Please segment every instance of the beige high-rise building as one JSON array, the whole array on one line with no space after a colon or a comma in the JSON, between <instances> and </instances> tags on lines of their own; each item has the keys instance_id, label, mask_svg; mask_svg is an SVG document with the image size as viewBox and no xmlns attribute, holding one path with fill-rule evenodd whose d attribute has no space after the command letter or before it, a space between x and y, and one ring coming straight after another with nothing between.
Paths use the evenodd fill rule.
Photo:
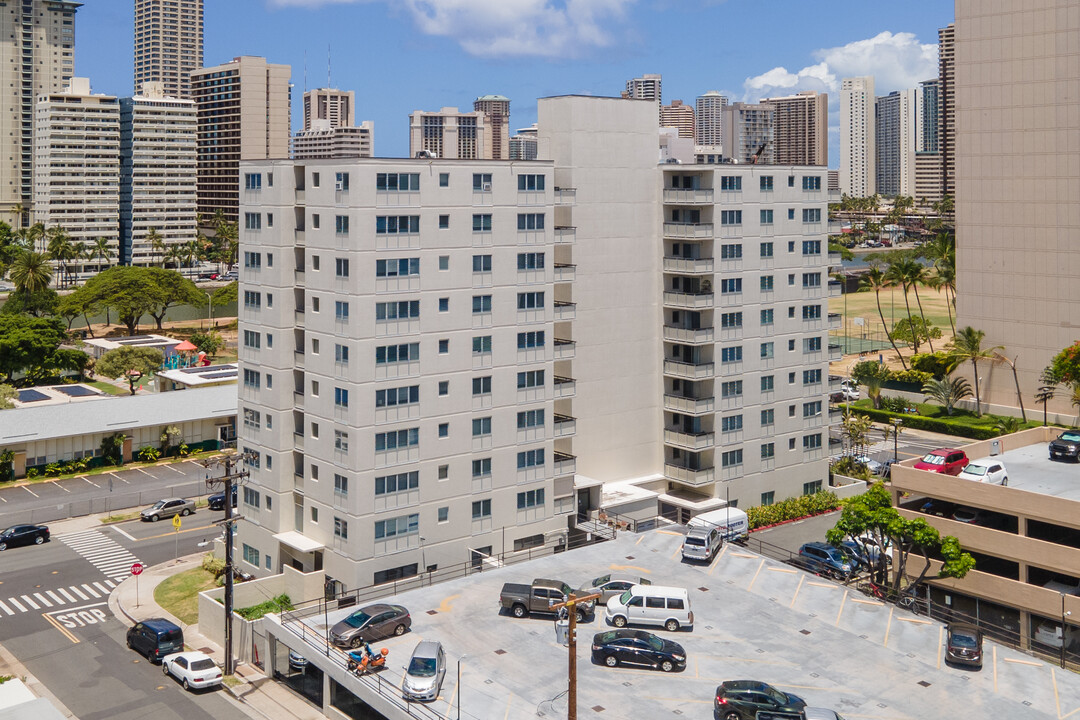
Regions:
<instances>
[{"instance_id":1,"label":"beige high-rise building","mask_svg":"<svg viewBox=\"0 0 1080 720\"><path fill-rule=\"evenodd\" d=\"M723 146L724 156L740 163L774 164L775 158L774 128L775 108L770 103L754 104L737 102L725 107L723 111Z\"/></svg>"},{"instance_id":2,"label":"beige high-rise building","mask_svg":"<svg viewBox=\"0 0 1080 720\"><path fill-rule=\"evenodd\" d=\"M1077 319L1080 314L1080 143L1080 68L1075 49L1080 33L1080 14L1074 4L1053 0L1003 0L990 4L976 0L957 0L955 30L955 131L957 271L957 327L970 326L985 332L982 348L1004 346L1003 354L1017 362L1020 390L1030 413L1040 373L1054 354L1078 340ZM1009 365L979 363L981 396L991 404L1017 405L1016 391ZM1067 388L1050 407L1071 413Z\"/></svg>"},{"instance_id":3,"label":"beige high-rise building","mask_svg":"<svg viewBox=\"0 0 1080 720\"><path fill-rule=\"evenodd\" d=\"M876 168L875 131L875 100L873 75L843 79L841 83L840 134L840 161L839 176L841 192L854 197L868 197L875 193Z\"/></svg>"},{"instance_id":4,"label":"beige high-rise building","mask_svg":"<svg viewBox=\"0 0 1080 720\"><path fill-rule=\"evenodd\" d=\"M491 159L508 159L510 155L509 143L510 135L509 131L510 99L500 95L486 95L477 98L474 102L474 110L484 113L491 140Z\"/></svg>"},{"instance_id":5,"label":"beige high-rise building","mask_svg":"<svg viewBox=\"0 0 1080 720\"><path fill-rule=\"evenodd\" d=\"M283 159L289 158L291 90L289 64L269 64L263 57L241 56L221 65L199 69L192 73L192 95L198 110L198 211L205 218L210 218L220 209L229 221L238 221L239 187L239 164L240 160Z\"/></svg>"},{"instance_id":6,"label":"beige high-rise building","mask_svg":"<svg viewBox=\"0 0 1080 720\"><path fill-rule=\"evenodd\" d=\"M75 13L82 3L69 0L21 0L0 6L0 92L2 99L0 117L0 218L16 227L29 222L34 196L34 142L35 104L39 96L62 92L72 79L74 72ZM21 217L12 216L15 207L22 207Z\"/></svg>"},{"instance_id":7,"label":"beige high-rise building","mask_svg":"<svg viewBox=\"0 0 1080 720\"><path fill-rule=\"evenodd\" d=\"M662 101L662 76L658 74L645 74L641 77L634 78L626 82L625 97L629 98L650 100L654 101L657 107L658 120L662 117L661 113Z\"/></svg>"},{"instance_id":8,"label":"beige high-rise building","mask_svg":"<svg viewBox=\"0 0 1080 720\"><path fill-rule=\"evenodd\" d=\"M956 106L955 71L956 65L955 24L939 29L939 100L940 134L939 140L943 175L942 188L944 193L955 197L956 157Z\"/></svg>"},{"instance_id":9,"label":"beige high-rise building","mask_svg":"<svg viewBox=\"0 0 1080 720\"><path fill-rule=\"evenodd\" d=\"M137 95L147 82L161 82L166 96L186 99L191 97L190 73L203 66L203 0L135 0L134 37L134 90Z\"/></svg>"},{"instance_id":10,"label":"beige high-rise building","mask_svg":"<svg viewBox=\"0 0 1080 720\"><path fill-rule=\"evenodd\" d=\"M299 132L292 138L292 158L299 160L345 158L364 158L373 156L373 122L365 121L360 126L330 127L324 121L318 121L320 124L310 129Z\"/></svg>"},{"instance_id":11,"label":"beige high-rise building","mask_svg":"<svg viewBox=\"0 0 1080 720\"><path fill-rule=\"evenodd\" d=\"M696 99L695 125L695 144L704 147L721 148L723 132L723 109L728 103L728 98L714 90L707 92Z\"/></svg>"},{"instance_id":12,"label":"beige high-rise building","mask_svg":"<svg viewBox=\"0 0 1080 720\"><path fill-rule=\"evenodd\" d=\"M320 125L318 121L325 121L325 126L331 128L355 126L355 97L353 91L344 91L336 89L319 88L306 91L303 96L304 106L304 116L303 127L304 131L312 130Z\"/></svg>"},{"instance_id":13,"label":"beige high-rise building","mask_svg":"<svg viewBox=\"0 0 1080 720\"><path fill-rule=\"evenodd\" d=\"M673 100L670 105L661 107L660 127L677 127L679 137L693 139L695 135L695 116L693 107L686 105L680 100Z\"/></svg>"},{"instance_id":14,"label":"beige high-rise building","mask_svg":"<svg viewBox=\"0 0 1080 720\"><path fill-rule=\"evenodd\" d=\"M481 111L461 112L455 107L445 107L436 112L414 111L410 116L410 157L417 157L418 153L424 152L433 157L449 159L492 159L492 138L485 113Z\"/></svg>"},{"instance_id":15,"label":"beige high-rise building","mask_svg":"<svg viewBox=\"0 0 1080 720\"><path fill-rule=\"evenodd\" d=\"M775 163L783 165L819 165L824 166L828 164L828 94L805 90L794 95L772 98L763 98L760 102L770 104L775 108L773 154Z\"/></svg>"}]
</instances>

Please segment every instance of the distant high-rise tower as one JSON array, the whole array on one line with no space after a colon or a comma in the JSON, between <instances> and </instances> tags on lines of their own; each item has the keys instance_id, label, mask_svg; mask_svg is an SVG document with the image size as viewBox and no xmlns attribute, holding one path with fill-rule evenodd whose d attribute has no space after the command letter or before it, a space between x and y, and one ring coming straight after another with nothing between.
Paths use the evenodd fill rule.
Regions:
<instances>
[{"instance_id":1,"label":"distant high-rise tower","mask_svg":"<svg viewBox=\"0 0 1080 720\"><path fill-rule=\"evenodd\" d=\"M942 160L942 189L945 194L955 197L955 139L956 135L955 116L955 24L939 29L939 102L940 124L940 149Z\"/></svg>"},{"instance_id":2,"label":"distant high-rise tower","mask_svg":"<svg viewBox=\"0 0 1080 720\"><path fill-rule=\"evenodd\" d=\"M318 120L326 121L328 128L345 127L355 126L355 99L353 91L345 91L334 89L320 88L306 91L303 96L304 108L303 131L310 130L319 125Z\"/></svg>"},{"instance_id":3,"label":"distant high-rise tower","mask_svg":"<svg viewBox=\"0 0 1080 720\"><path fill-rule=\"evenodd\" d=\"M774 130L775 108L770 104L753 104L737 102L725 107L723 113L723 146L725 156L742 163L774 164Z\"/></svg>"},{"instance_id":4,"label":"distant high-rise tower","mask_svg":"<svg viewBox=\"0 0 1080 720\"><path fill-rule=\"evenodd\" d=\"M238 161L252 159L287 159L289 154L291 89L289 65L268 63L263 57L241 56L221 65L200 69L192 73L192 95L198 110L198 211L205 218L210 218L220 209L229 221L237 221L240 182Z\"/></svg>"},{"instance_id":5,"label":"distant high-rise tower","mask_svg":"<svg viewBox=\"0 0 1080 720\"><path fill-rule=\"evenodd\" d=\"M535 122L531 127L518 129L515 135L510 138L509 149L509 158L512 160L535 160L538 156L538 128Z\"/></svg>"},{"instance_id":6,"label":"distant high-rise tower","mask_svg":"<svg viewBox=\"0 0 1080 720\"><path fill-rule=\"evenodd\" d=\"M65 0L21 0L4 4L8 7L0 8L0 42L5 60L0 67L0 84L5 99L0 105L4 109L0 114L0 216L17 227L28 222L34 198L34 142L35 104L39 96L62 92L71 82L74 72L75 13L83 3ZM14 208L22 208L21 215L11 216Z\"/></svg>"},{"instance_id":7,"label":"distant high-rise tower","mask_svg":"<svg viewBox=\"0 0 1080 720\"><path fill-rule=\"evenodd\" d=\"M694 109L680 100L673 100L670 105L661 107L660 123L661 127L677 127L679 137L693 139L695 135L695 120Z\"/></svg>"},{"instance_id":8,"label":"distant high-rise tower","mask_svg":"<svg viewBox=\"0 0 1080 720\"><path fill-rule=\"evenodd\" d=\"M453 159L491 159L492 144L485 114L480 111L464 113L453 107L445 107L436 112L414 111L410 116L410 156L414 157L423 150L435 157Z\"/></svg>"},{"instance_id":9,"label":"distant high-rise tower","mask_svg":"<svg viewBox=\"0 0 1080 720\"><path fill-rule=\"evenodd\" d=\"M916 100L918 91L911 89L891 93L876 99L875 114L875 191L884 196L915 195L915 155L917 115Z\"/></svg>"},{"instance_id":10,"label":"distant high-rise tower","mask_svg":"<svg viewBox=\"0 0 1080 720\"><path fill-rule=\"evenodd\" d=\"M696 99L695 125L695 145L719 148L722 143L723 109L728 103L728 98L715 91L709 91Z\"/></svg>"},{"instance_id":11,"label":"distant high-rise tower","mask_svg":"<svg viewBox=\"0 0 1080 720\"><path fill-rule=\"evenodd\" d=\"M789 96L762 99L760 103L768 103L775 108L773 157L775 164L790 165L828 165L828 94L814 91L805 91Z\"/></svg>"},{"instance_id":12,"label":"distant high-rise tower","mask_svg":"<svg viewBox=\"0 0 1080 720\"><path fill-rule=\"evenodd\" d=\"M876 171L875 166L875 111L874 80L873 75L843 79L841 84L840 111L840 165L839 180L841 192L854 197L866 197L875 194Z\"/></svg>"},{"instance_id":13,"label":"distant high-rise tower","mask_svg":"<svg viewBox=\"0 0 1080 720\"><path fill-rule=\"evenodd\" d=\"M917 101L918 109L918 123L916 139L916 151L921 152L938 152L940 148L940 83L938 78L930 79L919 84Z\"/></svg>"},{"instance_id":14,"label":"distant high-rise tower","mask_svg":"<svg viewBox=\"0 0 1080 720\"><path fill-rule=\"evenodd\" d=\"M166 97L191 98L190 73L203 66L203 0L135 0L134 41L134 92L141 93L145 82L162 82Z\"/></svg>"},{"instance_id":15,"label":"distant high-rise tower","mask_svg":"<svg viewBox=\"0 0 1080 720\"><path fill-rule=\"evenodd\" d=\"M474 111L483 112L489 132L491 147L489 159L507 159L509 155L509 133L510 99L500 95L486 95L477 98L474 102Z\"/></svg>"},{"instance_id":16,"label":"distant high-rise tower","mask_svg":"<svg viewBox=\"0 0 1080 720\"><path fill-rule=\"evenodd\" d=\"M625 93L628 98L651 100L655 102L657 106L658 123L661 117L660 110L662 103L662 76L659 74L646 74L641 77L632 79L627 81Z\"/></svg>"}]
</instances>

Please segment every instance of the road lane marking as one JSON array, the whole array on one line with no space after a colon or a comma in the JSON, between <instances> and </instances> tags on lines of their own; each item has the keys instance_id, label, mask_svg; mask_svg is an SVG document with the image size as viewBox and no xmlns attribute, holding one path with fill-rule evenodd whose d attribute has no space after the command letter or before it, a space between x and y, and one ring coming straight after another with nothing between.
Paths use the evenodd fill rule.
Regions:
<instances>
[{"instance_id":1,"label":"road lane marking","mask_svg":"<svg viewBox=\"0 0 1080 720\"><path fill-rule=\"evenodd\" d=\"M103 593L107 596L110 594L110 590L103 585L99 582L96 581L92 583L96 587Z\"/></svg>"},{"instance_id":2,"label":"road lane marking","mask_svg":"<svg viewBox=\"0 0 1080 720\"><path fill-rule=\"evenodd\" d=\"M1019 659L1009 658L1003 658L1004 661L1009 663L1020 664L1038 667L1042 667L1044 663Z\"/></svg>"},{"instance_id":3,"label":"road lane marking","mask_svg":"<svg viewBox=\"0 0 1080 720\"><path fill-rule=\"evenodd\" d=\"M175 469L171 464L164 464L166 465L162 465L159 467L164 467L171 470L176 473L179 474L186 476L186 473L184 473L180 471Z\"/></svg>"},{"instance_id":4,"label":"road lane marking","mask_svg":"<svg viewBox=\"0 0 1080 720\"><path fill-rule=\"evenodd\" d=\"M608 567L614 571L626 571L633 570L645 574L651 574L651 571L645 568L629 565L621 565L613 564Z\"/></svg>"},{"instance_id":5,"label":"road lane marking","mask_svg":"<svg viewBox=\"0 0 1080 720\"><path fill-rule=\"evenodd\" d=\"M885 603L878 601L860 598L853 598L852 602L874 606L882 607Z\"/></svg>"},{"instance_id":6,"label":"road lane marking","mask_svg":"<svg viewBox=\"0 0 1080 720\"><path fill-rule=\"evenodd\" d=\"M455 594L447 597L442 601L438 609L439 613L448 613L452 611L452 604L454 600L460 597L460 594Z\"/></svg>"},{"instance_id":7,"label":"road lane marking","mask_svg":"<svg viewBox=\"0 0 1080 720\"><path fill-rule=\"evenodd\" d=\"M132 541L136 541L136 538L125 531L119 527L114 525L112 529L127 538Z\"/></svg>"},{"instance_id":8,"label":"road lane marking","mask_svg":"<svg viewBox=\"0 0 1080 720\"><path fill-rule=\"evenodd\" d=\"M776 566L776 567L771 566L765 569L769 571L776 572L780 572L790 574L794 574L799 571L793 568L788 568Z\"/></svg>"},{"instance_id":9,"label":"road lane marking","mask_svg":"<svg viewBox=\"0 0 1080 720\"><path fill-rule=\"evenodd\" d=\"M707 575L711 576L713 572L716 568L721 560L724 556L730 546L726 542L707 572Z\"/></svg>"},{"instance_id":10,"label":"road lane marking","mask_svg":"<svg viewBox=\"0 0 1080 720\"><path fill-rule=\"evenodd\" d=\"M678 532L674 531L664 530L655 530L655 532L659 534L663 534L679 536L683 536L683 533Z\"/></svg>"},{"instance_id":11,"label":"road lane marking","mask_svg":"<svg viewBox=\"0 0 1080 720\"><path fill-rule=\"evenodd\" d=\"M74 634L61 626L54 618L50 617L46 612L41 615L54 627L74 643L78 644L80 641Z\"/></svg>"},{"instance_id":12,"label":"road lane marking","mask_svg":"<svg viewBox=\"0 0 1080 720\"><path fill-rule=\"evenodd\" d=\"M993 678L994 692L997 693L998 691L998 676L997 653L997 648L995 645L993 648Z\"/></svg>"},{"instance_id":13,"label":"road lane marking","mask_svg":"<svg viewBox=\"0 0 1080 720\"><path fill-rule=\"evenodd\" d=\"M12 597L7 600L20 612L26 612L27 608L23 607L16 598Z\"/></svg>"},{"instance_id":14,"label":"road lane marking","mask_svg":"<svg viewBox=\"0 0 1080 720\"><path fill-rule=\"evenodd\" d=\"M897 617L897 621L907 622L915 624L921 624L928 625L933 624L929 621L917 618Z\"/></svg>"},{"instance_id":15,"label":"road lane marking","mask_svg":"<svg viewBox=\"0 0 1080 720\"><path fill-rule=\"evenodd\" d=\"M14 611L9 608L3 601L0 601L0 608L4 611L9 615L14 615Z\"/></svg>"},{"instance_id":16,"label":"road lane marking","mask_svg":"<svg viewBox=\"0 0 1080 720\"><path fill-rule=\"evenodd\" d=\"M70 491L65 485L58 483L53 484L66 492L71 493L71 489Z\"/></svg>"},{"instance_id":17,"label":"road lane marking","mask_svg":"<svg viewBox=\"0 0 1080 720\"><path fill-rule=\"evenodd\" d=\"M122 476L118 475L113 472L107 473L107 474L126 484L130 484L130 482Z\"/></svg>"},{"instance_id":18,"label":"road lane marking","mask_svg":"<svg viewBox=\"0 0 1080 720\"><path fill-rule=\"evenodd\" d=\"M118 585L115 583L110 579L106 579L105 584L109 586L110 589L114 589Z\"/></svg>"},{"instance_id":19,"label":"road lane marking","mask_svg":"<svg viewBox=\"0 0 1080 720\"><path fill-rule=\"evenodd\" d=\"M807 584L811 586L832 589L839 589L839 586L831 583L827 583L816 581L809 581Z\"/></svg>"},{"instance_id":20,"label":"road lane marking","mask_svg":"<svg viewBox=\"0 0 1080 720\"><path fill-rule=\"evenodd\" d=\"M737 552L732 552L733 556L735 557L751 559L756 559L757 556L750 554L743 553Z\"/></svg>"},{"instance_id":21,"label":"road lane marking","mask_svg":"<svg viewBox=\"0 0 1080 720\"><path fill-rule=\"evenodd\" d=\"M97 484L92 481L87 477L85 477L81 479L83 479L88 483L95 487L100 488L101 486Z\"/></svg>"},{"instance_id":22,"label":"road lane marking","mask_svg":"<svg viewBox=\"0 0 1080 720\"><path fill-rule=\"evenodd\" d=\"M28 595L20 595L21 599L34 610L41 609Z\"/></svg>"},{"instance_id":23,"label":"road lane marking","mask_svg":"<svg viewBox=\"0 0 1080 720\"><path fill-rule=\"evenodd\" d=\"M641 535L641 536L635 543L635 545L639 545L645 537L645 535Z\"/></svg>"},{"instance_id":24,"label":"road lane marking","mask_svg":"<svg viewBox=\"0 0 1080 720\"><path fill-rule=\"evenodd\" d=\"M178 531L172 531L142 538L137 538L135 542L140 542L152 539L156 539L164 537L171 537L177 534L183 534L191 532L204 531L210 529L216 529L214 524L203 526L199 526L186 529L182 529Z\"/></svg>"},{"instance_id":25,"label":"road lane marking","mask_svg":"<svg viewBox=\"0 0 1080 720\"><path fill-rule=\"evenodd\" d=\"M136 470L143 473L144 474L151 477L155 477L153 475L147 472L141 468L133 468Z\"/></svg>"},{"instance_id":26,"label":"road lane marking","mask_svg":"<svg viewBox=\"0 0 1080 720\"><path fill-rule=\"evenodd\" d=\"M937 650L937 668L940 669L942 660L943 650L943 633L944 627L939 625L939 636ZM996 665L994 669L995 677L995 684L996 682Z\"/></svg>"},{"instance_id":27,"label":"road lane marking","mask_svg":"<svg viewBox=\"0 0 1080 720\"><path fill-rule=\"evenodd\" d=\"M891 625L895 608L896 607L890 607L889 616L887 623L886 628L883 644L886 648L888 645L888 640L891 629Z\"/></svg>"},{"instance_id":28,"label":"road lane marking","mask_svg":"<svg viewBox=\"0 0 1080 720\"><path fill-rule=\"evenodd\" d=\"M46 607L52 607L52 603L40 593L34 593L34 597Z\"/></svg>"},{"instance_id":29,"label":"road lane marking","mask_svg":"<svg viewBox=\"0 0 1080 720\"><path fill-rule=\"evenodd\" d=\"M30 491L29 487L24 485L23 488L32 495L36 498L40 497L39 496L31 490Z\"/></svg>"},{"instance_id":30,"label":"road lane marking","mask_svg":"<svg viewBox=\"0 0 1080 720\"><path fill-rule=\"evenodd\" d=\"M57 591L66 598L68 602L76 602L76 598L69 593L63 588L58 588Z\"/></svg>"}]
</instances>

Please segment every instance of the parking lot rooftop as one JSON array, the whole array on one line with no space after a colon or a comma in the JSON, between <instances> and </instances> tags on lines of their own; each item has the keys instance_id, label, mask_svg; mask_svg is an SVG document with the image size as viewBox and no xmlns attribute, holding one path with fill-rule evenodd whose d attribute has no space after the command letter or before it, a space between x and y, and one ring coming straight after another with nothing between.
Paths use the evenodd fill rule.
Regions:
<instances>
[{"instance_id":1,"label":"parking lot rooftop","mask_svg":"<svg viewBox=\"0 0 1080 720\"><path fill-rule=\"evenodd\" d=\"M1053 460L1049 459L1048 442L1039 442L1027 446L1007 450L998 457L1006 467L1008 479L1008 486L1031 492L1055 496L1070 500L1080 500L1080 465L1067 460Z\"/></svg>"}]
</instances>

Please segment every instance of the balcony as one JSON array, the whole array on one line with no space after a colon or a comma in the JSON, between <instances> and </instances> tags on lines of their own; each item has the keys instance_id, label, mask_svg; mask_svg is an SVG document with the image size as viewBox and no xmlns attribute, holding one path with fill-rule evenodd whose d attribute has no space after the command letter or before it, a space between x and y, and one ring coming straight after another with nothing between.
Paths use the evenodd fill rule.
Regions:
<instances>
[{"instance_id":1,"label":"balcony","mask_svg":"<svg viewBox=\"0 0 1080 720\"><path fill-rule=\"evenodd\" d=\"M304 400L305 396L303 392L299 391L294 391L294 408L303 410L304 406Z\"/></svg>"},{"instance_id":2,"label":"balcony","mask_svg":"<svg viewBox=\"0 0 1080 720\"><path fill-rule=\"evenodd\" d=\"M306 205L306 193L304 189L296 189L295 192L295 200L294 204L298 206L302 206Z\"/></svg>"},{"instance_id":3,"label":"balcony","mask_svg":"<svg viewBox=\"0 0 1080 720\"><path fill-rule=\"evenodd\" d=\"M835 375L828 375L828 386L830 390L839 389L842 385L844 379L843 376Z\"/></svg>"},{"instance_id":4,"label":"balcony","mask_svg":"<svg viewBox=\"0 0 1080 720\"><path fill-rule=\"evenodd\" d=\"M563 301L554 301L554 319L557 321L567 321L574 320L576 315L576 303Z\"/></svg>"},{"instance_id":5,"label":"balcony","mask_svg":"<svg viewBox=\"0 0 1080 720\"><path fill-rule=\"evenodd\" d=\"M842 317L840 313L828 313L828 329L833 330L840 329L842 322Z\"/></svg>"},{"instance_id":6,"label":"balcony","mask_svg":"<svg viewBox=\"0 0 1080 720\"><path fill-rule=\"evenodd\" d=\"M828 281L828 297L841 297L843 293L843 284L838 281Z\"/></svg>"},{"instance_id":7,"label":"balcony","mask_svg":"<svg viewBox=\"0 0 1080 720\"><path fill-rule=\"evenodd\" d=\"M713 483L715 479L715 472L713 467L694 469L666 462L664 470L665 477L671 480L679 482L686 485L695 486L701 486Z\"/></svg>"},{"instance_id":8,"label":"balcony","mask_svg":"<svg viewBox=\"0 0 1080 720\"><path fill-rule=\"evenodd\" d=\"M304 451L304 434L301 432L294 432L294 450L302 452Z\"/></svg>"},{"instance_id":9,"label":"balcony","mask_svg":"<svg viewBox=\"0 0 1080 720\"><path fill-rule=\"evenodd\" d=\"M690 293L665 291L663 295L664 306L686 309L709 309L714 307L714 296L712 292Z\"/></svg>"},{"instance_id":10,"label":"balcony","mask_svg":"<svg viewBox=\"0 0 1080 720\"><path fill-rule=\"evenodd\" d=\"M306 240L305 231L301 229L297 229L294 233L295 246L306 246Z\"/></svg>"},{"instance_id":11,"label":"balcony","mask_svg":"<svg viewBox=\"0 0 1080 720\"><path fill-rule=\"evenodd\" d=\"M665 222L663 225L663 233L665 237L676 238L690 238L711 239L713 236L713 223L683 223Z\"/></svg>"},{"instance_id":12,"label":"balcony","mask_svg":"<svg viewBox=\"0 0 1080 720\"><path fill-rule=\"evenodd\" d=\"M562 264L556 263L554 267L554 282L574 282L576 275L576 266L572 264Z\"/></svg>"},{"instance_id":13,"label":"balcony","mask_svg":"<svg viewBox=\"0 0 1080 720\"><path fill-rule=\"evenodd\" d=\"M839 267L842 263L842 257L841 253L833 251L828 251L828 262L830 266L834 266Z\"/></svg>"},{"instance_id":14,"label":"balcony","mask_svg":"<svg viewBox=\"0 0 1080 720\"><path fill-rule=\"evenodd\" d=\"M302 285L305 281L305 270L302 268L298 268L294 270L294 279L297 285Z\"/></svg>"},{"instance_id":15,"label":"balcony","mask_svg":"<svg viewBox=\"0 0 1080 720\"><path fill-rule=\"evenodd\" d=\"M830 362L835 362L843 359L842 346L838 344L828 344L828 356Z\"/></svg>"},{"instance_id":16,"label":"balcony","mask_svg":"<svg viewBox=\"0 0 1080 720\"><path fill-rule=\"evenodd\" d=\"M554 360L565 360L574 359L576 352L576 343L572 340L554 338Z\"/></svg>"},{"instance_id":17,"label":"balcony","mask_svg":"<svg viewBox=\"0 0 1080 720\"><path fill-rule=\"evenodd\" d=\"M666 325L664 327L664 339L670 341L688 344L701 344L714 342L714 329L710 327L693 329Z\"/></svg>"},{"instance_id":18,"label":"balcony","mask_svg":"<svg viewBox=\"0 0 1080 720\"><path fill-rule=\"evenodd\" d=\"M574 397L576 393L576 383L575 379L561 376L554 376L554 396L556 399L561 398L567 398Z\"/></svg>"},{"instance_id":19,"label":"balcony","mask_svg":"<svg viewBox=\"0 0 1080 720\"><path fill-rule=\"evenodd\" d=\"M715 369L714 363L689 363L673 360L664 360L664 374L670 376L685 379L698 380L713 378Z\"/></svg>"},{"instance_id":20,"label":"balcony","mask_svg":"<svg viewBox=\"0 0 1080 720\"><path fill-rule=\"evenodd\" d=\"M665 429L664 440L666 444L693 451L701 451L712 448L715 442L715 435L713 432L691 433L668 429Z\"/></svg>"},{"instance_id":21,"label":"balcony","mask_svg":"<svg viewBox=\"0 0 1080 720\"><path fill-rule=\"evenodd\" d=\"M554 468L555 476L571 475L576 472L576 456L555 451L554 454Z\"/></svg>"},{"instance_id":22,"label":"balcony","mask_svg":"<svg viewBox=\"0 0 1080 720\"><path fill-rule=\"evenodd\" d=\"M294 313L294 320L295 326L299 328L304 328L305 314L304 310L298 309Z\"/></svg>"},{"instance_id":23,"label":"balcony","mask_svg":"<svg viewBox=\"0 0 1080 720\"><path fill-rule=\"evenodd\" d=\"M571 206L576 203L576 188L567 188L555 187L554 192L554 201L556 205Z\"/></svg>"},{"instance_id":24,"label":"balcony","mask_svg":"<svg viewBox=\"0 0 1080 720\"><path fill-rule=\"evenodd\" d=\"M555 226L554 230L555 242L558 243L574 243L576 239L576 226Z\"/></svg>"},{"instance_id":25,"label":"balcony","mask_svg":"<svg viewBox=\"0 0 1080 720\"><path fill-rule=\"evenodd\" d=\"M302 351L294 351L294 365L296 368L303 369L305 366L305 353Z\"/></svg>"},{"instance_id":26,"label":"balcony","mask_svg":"<svg viewBox=\"0 0 1080 720\"><path fill-rule=\"evenodd\" d=\"M663 268L665 272L671 272L685 274L710 274L714 272L714 262L712 258L687 258L666 256L663 261Z\"/></svg>"},{"instance_id":27,"label":"balcony","mask_svg":"<svg viewBox=\"0 0 1080 720\"><path fill-rule=\"evenodd\" d=\"M576 432L576 418L565 415L555 414L554 415L554 438L573 436Z\"/></svg>"},{"instance_id":28,"label":"balcony","mask_svg":"<svg viewBox=\"0 0 1080 720\"><path fill-rule=\"evenodd\" d=\"M663 202L668 204L691 205L711 205L714 201L714 192L712 188L690 189L673 188L671 189L665 189L663 193Z\"/></svg>"},{"instance_id":29,"label":"balcony","mask_svg":"<svg viewBox=\"0 0 1080 720\"><path fill-rule=\"evenodd\" d=\"M843 421L844 413L842 409L838 408L829 408L829 425L839 425Z\"/></svg>"}]
</instances>

